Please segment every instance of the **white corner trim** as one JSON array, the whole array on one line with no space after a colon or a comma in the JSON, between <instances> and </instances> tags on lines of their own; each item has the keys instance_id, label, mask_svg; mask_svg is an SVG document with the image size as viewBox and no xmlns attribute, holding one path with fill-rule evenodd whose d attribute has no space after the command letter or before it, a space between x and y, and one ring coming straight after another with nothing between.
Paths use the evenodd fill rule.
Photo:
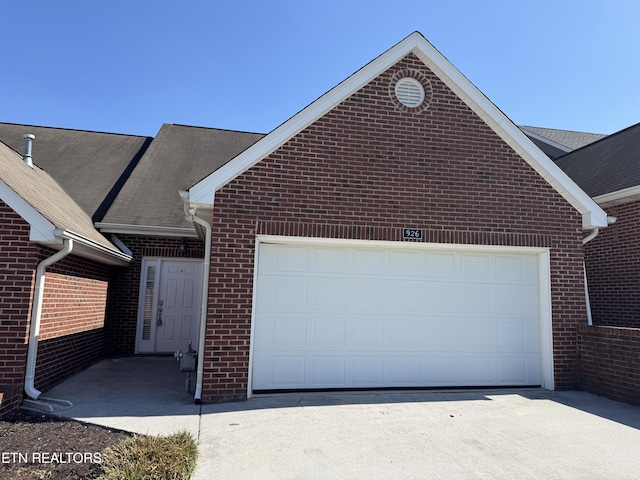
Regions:
<instances>
[{"instance_id":1,"label":"white corner trim","mask_svg":"<svg viewBox=\"0 0 640 480\"><path fill-rule=\"evenodd\" d=\"M457 95L533 168L575 208L583 215L583 228L589 229L607 226L606 213L587 195L558 167L500 110L418 32L414 32L319 98L219 169L189 188L189 202L199 204L211 204L215 192L273 152L283 144L390 67L410 53L414 53Z\"/></svg>"}]
</instances>

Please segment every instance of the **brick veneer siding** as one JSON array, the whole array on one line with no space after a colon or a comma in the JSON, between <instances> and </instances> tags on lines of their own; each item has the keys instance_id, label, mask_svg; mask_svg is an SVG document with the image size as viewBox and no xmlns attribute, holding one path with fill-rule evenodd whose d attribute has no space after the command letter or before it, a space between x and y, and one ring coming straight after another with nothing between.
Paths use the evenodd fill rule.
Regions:
<instances>
[{"instance_id":1,"label":"brick veneer siding","mask_svg":"<svg viewBox=\"0 0 640 480\"><path fill-rule=\"evenodd\" d=\"M594 324L633 327L640 328L640 258L638 246L638 240L640 233L640 200L629 204L607 208L607 214L618 217L616 223L600 231L597 237L586 245L585 254L591 309Z\"/></svg>"},{"instance_id":2,"label":"brick veneer siding","mask_svg":"<svg viewBox=\"0 0 640 480\"><path fill-rule=\"evenodd\" d=\"M39 260L39 247L29 242L29 225L10 208L0 201L0 391L4 392L0 408L0 415L6 414L17 408L22 400L28 338L28 322L31 310L33 281L36 266Z\"/></svg>"},{"instance_id":3,"label":"brick veneer siding","mask_svg":"<svg viewBox=\"0 0 640 480\"><path fill-rule=\"evenodd\" d=\"M246 172L216 192L214 209L211 277L208 313L203 401L218 401L245 398L247 391L256 233L398 241L401 227L423 228L428 242L550 247L553 328L556 388L572 388L578 384L576 327L585 320L581 218L577 212L414 56L410 55L339 105ZM397 108L389 94L391 79L401 70L418 72L412 76L430 81L430 106L418 112Z\"/></svg>"},{"instance_id":4,"label":"brick veneer siding","mask_svg":"<svg viewBox=\"0 0 640 480\"><path fill-rule=\"evenodd\" d=\"M593 326L580 325L578 329L578 338L581 373L581 388L596 394L633 404L640 405L640 329L619 327Z\"/></svg>"},{"instance_id":5,"label":"brick veneer siding","mask_svg":"<svg viewBox=\"0 0 640 480\"><path fill-rule=\"evenodd\" d=\"M135 350L135 342L142 260L145 257L178 258L204 258L204 243L198 238L189 238L184 240L180 237L154 237L122 234L117 236L132 251L133 259L128 267L114 268L112 271L107 310L107 349L110 354L133 354Z\"/></svg>"},{"instance_id":6,"label":"brick veneer siding","mask_svg":"<svg viewBox=\"0 0 640 480\"><path fill-rule=\"evenodd\" d=\"M46 390L104 356L104 324L109 271L108 267L71 255L50 266L46 272L35 380L36 389ZM38 263L57 251L29 242L29 225L5 204L0 204L0 390L4 392L0 412L10 412L22 401L35 273Z\"/></svg>"}]
</instances>

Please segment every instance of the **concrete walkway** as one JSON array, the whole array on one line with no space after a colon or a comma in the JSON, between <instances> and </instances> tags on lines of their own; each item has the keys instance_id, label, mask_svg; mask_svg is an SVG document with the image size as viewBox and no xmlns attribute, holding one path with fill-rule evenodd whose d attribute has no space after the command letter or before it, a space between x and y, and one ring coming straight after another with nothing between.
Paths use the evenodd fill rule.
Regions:
<instances>
[{"instance_id":1,"label":"concrete walkway","mask_svg":"<svg viewBox=\"0 0 640 480\"><path fill-rule=\"evenodd\" d=\"M178 374L174 359L140 358L105 360L53 389L46 395L70 400L75 406L58 414L74 419L146 434L170 434L181 428L192 432L199 442L200 458L194 480L347 479L636 479L640 478L640 408L612 401L583 392L552 392L536 389L351 393L311 393L259 396L244 402L197 406L185 391L184 374Z\"/></svg>"}]
</instances>

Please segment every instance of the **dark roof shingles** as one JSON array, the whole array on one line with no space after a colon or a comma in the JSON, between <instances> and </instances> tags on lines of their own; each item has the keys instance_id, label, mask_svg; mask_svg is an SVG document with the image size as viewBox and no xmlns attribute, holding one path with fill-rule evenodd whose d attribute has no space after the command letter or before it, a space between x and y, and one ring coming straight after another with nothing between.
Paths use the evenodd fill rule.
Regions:
<instances>
[{"instance_id":1,"label":"dark roof shingles","mask_svg":"<svg viewBox=\"0 0 640 480\"><path fill-rule=\"evenodd\" d=\"M169 124L164 124L132 173L104 218L102 223L193 229L193 225L185 219L183 204L177 191L186 189L225 164L230 160L262 138L262 134Z\"/></svg>"}]
</instances>

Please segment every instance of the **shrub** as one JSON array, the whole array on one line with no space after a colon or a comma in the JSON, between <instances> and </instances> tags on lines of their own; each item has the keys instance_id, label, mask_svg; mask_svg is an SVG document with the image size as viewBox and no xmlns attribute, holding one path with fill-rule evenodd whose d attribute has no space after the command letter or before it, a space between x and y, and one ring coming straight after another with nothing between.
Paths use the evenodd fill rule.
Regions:
<instances>
[{"instance_id":1,"label":"shrub","mask_svg":"<svg viewBox=\"0 0 640 480\"><path fill-rule=\"evenodd\" d=\"M137 435L123 440L114 446L106 448L102 455L102 462L95 478L99 480L188 480L191 476L195 467L198 454L196 442L188 432L179 432L168 436L145 436Z\"/></svg>"}]
</instances>

